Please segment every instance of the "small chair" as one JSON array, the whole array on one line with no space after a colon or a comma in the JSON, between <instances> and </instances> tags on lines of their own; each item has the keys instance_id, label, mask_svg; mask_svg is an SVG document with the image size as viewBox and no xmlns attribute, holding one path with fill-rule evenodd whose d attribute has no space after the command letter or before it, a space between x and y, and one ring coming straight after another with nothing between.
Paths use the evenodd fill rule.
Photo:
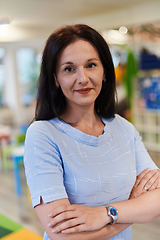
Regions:
<instances>
[{"instance_id":1,"label":"small chair","mask_svg":"<svg viewBox=\"0 0 160 240\"><path fill-rule=\"evenodd\" d=\"M12 152L13 166L14 171L15 183L16 191L17 195L22 195L21 177L20 174L20 163L23 163L24 149L24 145L20 145L22 146L15 147Z\"/></svg>"},{"instance_id":2,"label":"small chair","mask_svg":"<svg viewBox=\"0 0 160 240\"><path fill-rule=\"evenodd\" d=\"M1 171L3 166L2 157L2 142L10 143L8 142L10 142L11 132L11 128L9 126L3 125L0 124L0 169Z\"/></svg>"},{"instance_id":3,"label":"small chair","mask_svg":"<svg viewBox=\"0 0 160 240\"><path fill-rule=\"evenodd\" d=\"M4 135L0 134L0 170L1 170L4 168L3 163L3 149L4 145L8 145L10 141L10 136L8 135Z\"/></svg>"},{"instance_id":4,"label":"small chair","mask_svg":"<svg viewBox=\"0 0 160 240\"><path fill-rule=\"evenodd\" d=\"M2 146L1 152L2 150L2 169L6 172L12 170L13 170L13 166L12 155L13 147L12 145L2 141L1 148Z\"/></svg>"}]
</instances>

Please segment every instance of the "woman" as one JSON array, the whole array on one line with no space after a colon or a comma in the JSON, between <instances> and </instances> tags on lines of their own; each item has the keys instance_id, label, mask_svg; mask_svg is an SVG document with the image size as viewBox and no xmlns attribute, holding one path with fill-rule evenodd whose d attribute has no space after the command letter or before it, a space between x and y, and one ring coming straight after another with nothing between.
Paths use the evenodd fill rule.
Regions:
<instances>
[{"instance_id":1,"label":"woman","mask_svg":"<svg viewBox=\"0 0 160 240\"><path fill-rule=\"evenodd\" d=\"M47 41L43 54L39 84L35 120L27 131L25 147L25 167L28 184L30 189L33 206L46 232L43 239L118 239L131 240L131 224L151 221L160 215L160 206L159 199L160 195L159 172L145 149L140 136L131 123L115 114L115 80L114 67L108 45L99 33L87 25L80 24L61 28L54 32Z\"/></svg>"}]
</instances>

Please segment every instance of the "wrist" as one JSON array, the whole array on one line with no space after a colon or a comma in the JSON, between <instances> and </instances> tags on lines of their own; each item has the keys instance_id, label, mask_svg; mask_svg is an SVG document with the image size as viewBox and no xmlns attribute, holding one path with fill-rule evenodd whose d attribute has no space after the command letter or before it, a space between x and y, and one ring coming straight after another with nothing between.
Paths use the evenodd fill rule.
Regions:
<instances>
[{"instance_id":1,"label":"wrist","mask_svg":"<svg viewBox=\"0 0 160 240\"><path fill-rule=\"evenodd\" d=\"M109 221L108 225L111 225L116 223L118 219L118 212L116 208L110 205L106 205L105 207L106 207L108 218L109 216Z\"/></svg>"},{"instance_id":2,"label":"wrist","mask_svg":"<svg viewBox=\"0 0 160 240\"><path fill-rule=\"evenodd\" d=\"M103 223L104 226L108 225L111 221L112 223L112 217L108 215L108 212L106 206L101 206L101 211L103 211L102 219Z\"/></svg>"}]
</instances>

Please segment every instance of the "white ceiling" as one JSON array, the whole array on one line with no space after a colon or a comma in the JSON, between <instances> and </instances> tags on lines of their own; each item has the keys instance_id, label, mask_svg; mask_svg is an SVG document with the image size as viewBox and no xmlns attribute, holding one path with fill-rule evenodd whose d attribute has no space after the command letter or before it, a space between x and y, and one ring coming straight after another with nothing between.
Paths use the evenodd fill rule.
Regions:
<instances>
[{"instance_id":1,"label":"white ceiling","mask_svg":"<svg viewBox=\"0 0 160 240\"><path fill-rule=\"evenodd\" d=\"M90 25L100 31L112 28L118 28L122 25L130 26L139 24L154 23L160 22L160 0L0 0L0 23L4 20L8 18L11 23L6 34L7 35L2 35L1 26L0 27L0 42L10 41L25 41L41 39L46 39L51 32L61 25L75 23L85 23Z\"/></svg>"}]
</instances>

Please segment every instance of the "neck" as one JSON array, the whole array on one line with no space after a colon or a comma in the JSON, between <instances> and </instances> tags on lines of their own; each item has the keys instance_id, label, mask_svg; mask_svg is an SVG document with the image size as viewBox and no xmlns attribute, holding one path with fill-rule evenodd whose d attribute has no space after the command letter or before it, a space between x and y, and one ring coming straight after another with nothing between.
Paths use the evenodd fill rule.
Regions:
<instances>
[{"instance_id":1,"label":"neck","mask_svg":"<svg viewBox=\"0 0 160 240\"><path fill-rule=\"evenodd\" d=\"M75 110L73 112L71 108L70 107L62 116L61 114L61 119L68 123L73 127L78 129L85 133L90 135L97 136L101 135L103 133L104 125L101 120L101 119L95 111L95 109L93 108L73 109Z\"/></svg>"},{"instance_id":2,"label":"neck","mask_svg":"<svg viewBox=\"0 0 160 240\"><path fill-rule=\"evenodd\" d=\"M61 115L61 119L62 119L67 122L71 124L71 125L75 125L81 123L81 122L85 122L89 124L90 125L94 124L94 123L98 117L98 116L94 109L94 106L90 107L85 107L80 109L78 108L71 109L73 108L69 107L68 107L65 112Z\"/></svg>"}]
</instances>

